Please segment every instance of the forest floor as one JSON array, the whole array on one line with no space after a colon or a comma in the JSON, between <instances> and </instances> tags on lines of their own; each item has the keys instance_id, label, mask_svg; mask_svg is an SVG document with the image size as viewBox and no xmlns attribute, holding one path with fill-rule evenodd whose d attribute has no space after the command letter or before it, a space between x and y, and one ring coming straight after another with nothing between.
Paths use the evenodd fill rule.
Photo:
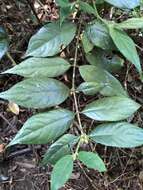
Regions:
<instances>
[{"instance_id":1,"label":"forest floor","mask_svg":"<svg viewBox=\"0 0 143 190\"><path fill-rule=\"evenodd\" d=\"M18 131L26 120L33 114L33 110L21 108L18 116L11 113L8 109L7 103L1 100L0 103L0 174L0 190L48 190L50 182L51 166L43 167L38 166L38 162L46 149L47 145L38 145L34 146L16 145L3 154L1 150L3 143L8 143ZM108 148L97 144L96 149L106 163L108 170L106 174L101 174L94 170L90 170L84 167L75 164L74 169L74 173L69 181L61 190L138 190L143 190L143 148L127 149ZM10 38L10 52L15 61L19 63L26 50L29 39L40 27L40 23L47 22L58 18L58 11L52 0L44 0L30 1L33 8L34 8L37 18L35 17L27 0L0 0L0 25L4 26ZM124 68L119 75L120 82L124 82L127 78L128 87L128 91L131 97L143 103L143 88L141 83L138 79L137 81L133 70L127 77L126 74L126 68ZM0 91L4 91L20 80L19 76L0 76ZM4 71L12 66L11 61L5 56L0 62L0 72ZM138 113L136 119L140 126L143 126L143 113ZM143 48L143 41L136 39L140 42L140 47Z\"/></svg>"}]
</instances>

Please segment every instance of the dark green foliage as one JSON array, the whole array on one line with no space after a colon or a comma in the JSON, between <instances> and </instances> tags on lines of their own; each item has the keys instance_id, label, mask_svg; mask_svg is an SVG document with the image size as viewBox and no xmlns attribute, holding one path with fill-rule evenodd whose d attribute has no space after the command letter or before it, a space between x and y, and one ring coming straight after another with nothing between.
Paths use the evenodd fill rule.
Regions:
<instances>
[{"instance_id":1,"label":"dark green foliage","mask_svg":"<svg viewBox=\"0 0 143 190\"><path fill-rule=\"evenodd\" d=\"M95 1L95 4L89 4L84 1L75 1L71 3L67 0L55 0L60 9L60 19L45 25L35 34L30 39L25 56L27 59L23 61L18 65L2 73L3 74L16 74L25 77L23 81L18 83L8 90L0 93L0 98L16 103L21 106L28 108L34 108L39 109L39 113L44 107L49 109L33 116L26 121L24 125L8 146L19 144L42 144L51 143L41 163L45 165L50 164L55 165L51 177L51 190L57 190L62 187L72 174L74 161L79 160L88 167L103 172L107 171L104 163L97 153L80 151L80 146L84 143L88 143L92 141L108 146L127 148L139 146L143 145L143 129L137 126L128 122L128 118L132 116L140 108L140 104L131 99L126 91L113 73L121 69L124 65L124 58L133 63L142 79L142 73L139 56L137 52L135 43L123 29L138 29L143 28L143 18L131 18L119 23L106 20L100 17L96 7L97 2L98 6L103 3L113 5L118 8L130 10L140 5L139 0L125 0L114 1L116 0ZM86 95L95 95L99 92L101 98L95 100L88 104L79 112L76 94L82 92ZM80 113L94 120L103 122L88 134L84 134ZM60 57L59 53L73 41L77 40L76 47L74 43L75 50L74 61L70 64L74 57L68 61ZM73 71L72 86L63 84L58 78L54 79L51 77L57 77L64 74L70 67L73 67ZM5 54L8 48L7 36L2 28L0 28L0 59ZM92 22L86 23L83 22L84 17L76 20L67 19L72 12L74 15L83 14L91 15L94 18ZM62 108L61 104L68 98L72 96L75 108L75 112ZM81 46L84 53L83 57L87 58L87 64L77 67L78 51ZM74 125L75 116L77 117L80 134L76 136L69 133L69 129ZM76 89L75 85L76 69L79 69L80 76L85 80Z\"/></svg>"}]
</instances>

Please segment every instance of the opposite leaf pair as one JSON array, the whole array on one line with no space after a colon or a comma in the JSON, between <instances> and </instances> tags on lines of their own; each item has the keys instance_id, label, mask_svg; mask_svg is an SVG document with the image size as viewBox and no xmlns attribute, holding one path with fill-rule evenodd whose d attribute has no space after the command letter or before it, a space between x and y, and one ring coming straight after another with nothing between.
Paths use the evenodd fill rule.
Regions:
<instances>
[{"instance_id":1,"label":"opposite leaf pair","mask_svg":"<svg viewBox=\"0 0 143 190\"><path fill-rule=\"evenodd\" d=\"M124 27L124 22L122 26L122 22L121 25L103 20L105 22L102 22L98 20L97 19L94 23L87 26L85 33L90 41L96 46L101 48L104 50L110 50L110 51L118 49L130 62L134 64L141 76L142 76L142 72L141 67L140 60L136 49L135 44L131 38L122 30ZM132 20L127 20L125 23L127 29L129 25L130 26L129 29L134 28L135 28L135 24L131 24L135 22L135 21L131 19ZM139 24L139 20L140 20L140 24L138 25L136 22L136 27L138 28L143 26L141 23L143 23L143 19L141 18L139 19L137 19ZM126 23L127 21L128 25L127 27Z\"/></svg>"},{"instance_id":2,"label":"opposite leaf pair","mask_svg":"<svg viewBox=\"0 0 143 190\"><path fill-rule=\"evenodd\" d=\"M70 178L73 170L73 159L72 155L67 155L59 160L54 167L54 168L51 175L51 190L57 190L64 185L66 181ZM101 159L97 154L90 152L80 151L78 155L78 159L84 163L88 168L95 169L101 172L105 172L106 170L106 168L103 161ZM60 175L63 174L65 175Z\"/></svg>"}]
</instances>

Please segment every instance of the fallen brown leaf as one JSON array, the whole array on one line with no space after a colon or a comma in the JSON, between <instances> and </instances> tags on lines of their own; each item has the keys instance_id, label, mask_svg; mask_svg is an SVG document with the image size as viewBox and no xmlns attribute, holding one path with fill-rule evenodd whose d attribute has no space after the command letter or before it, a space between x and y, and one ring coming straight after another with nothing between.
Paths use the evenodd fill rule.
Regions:
<instances>
[{"instance_id":1,"label":"fallen brown leaf","mask_svg":"<svg viewBox=\"0 0 143 190\"><path fill-rule=\"evenodd\" d=\"M0 153L3 153L4 151L5 145L4 144L0 144Z\"/></svg>"}]
</instances>

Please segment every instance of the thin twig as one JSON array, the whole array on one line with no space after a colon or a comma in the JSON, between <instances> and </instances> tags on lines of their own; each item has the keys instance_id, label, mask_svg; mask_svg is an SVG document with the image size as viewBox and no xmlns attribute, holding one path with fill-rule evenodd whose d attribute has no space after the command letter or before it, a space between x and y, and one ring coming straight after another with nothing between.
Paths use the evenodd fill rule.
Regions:
<instances>
[{"instance_id":1,"label":"thin twig","mask_svg":"<svg viewBox=\"0 0 143 190\"><path fill-rule=\"evenodd\" d=\"M100 189L94 185L96 184L94 184L93 181L85 171L81 164L80 163L79 161L78 164L82 171L85 177L87 178L91 185L93 189L98 190Z\"/></svg>"},{"instance_id":2,"label":"thin twig","mask_svg":"<svg viewBox=\"0 0 143 190\"><path fill-rule=\"evenodd\" d=\"M78 51L80 38L81 26L81 20L80 22L77 36L77 39L75 51L74 61L73 68L72 85L72 92L74 100L75 107L77 119L78 120L79 128L81 132L81 134L84 134L82 126L79 112L77 99L75 89L75 78L77 63Z\"/></svg>"},{"instance_id":3,"label":"thin twig","mask_svg":"<svg viewBox=\"0 0 143 190\"><path fill-rule=\"evenodd\" d=\"M26 0L30 7L37 20L37 21L41 26L41 22L38 16L37 15L37 14L34 8L32 2L31 4L30 0Z\"/></svg>"},{"instance_id":4,"label":"thin twig","mask_svg":"<svg viewBox=\"0 0 143 190\"><path fill-rule=\"evenodd\" d=\"M32 153L33 151L31 147L29 147L24 149L23 149L13 152L5 158L7 159L11 159L16 157L19 156L26 154ZM38 145L34 148L37 150L41 149L41 147L42 146Z\"/></svg>"},{"instance_id":5,"label":"thin twig","mask_svg":"<svg viewBox=\"0 0 143 190\"><path fill-rule=\"evenodd\" d=\"M8 51L6 54L9 59L12 63L13 66L17 65L15 61L12 57Z\"/></svg>"},{"instance_id":6,"label":"thin twig","mask_svg":"<svg viewBox=\"0 0 143 190\"><path fill-rule=\"evenodd\" d=\"M13 126L5 117L5 116L0 113L0 116L9 126L13 128Z\"/></svg>"}]
</instances>

